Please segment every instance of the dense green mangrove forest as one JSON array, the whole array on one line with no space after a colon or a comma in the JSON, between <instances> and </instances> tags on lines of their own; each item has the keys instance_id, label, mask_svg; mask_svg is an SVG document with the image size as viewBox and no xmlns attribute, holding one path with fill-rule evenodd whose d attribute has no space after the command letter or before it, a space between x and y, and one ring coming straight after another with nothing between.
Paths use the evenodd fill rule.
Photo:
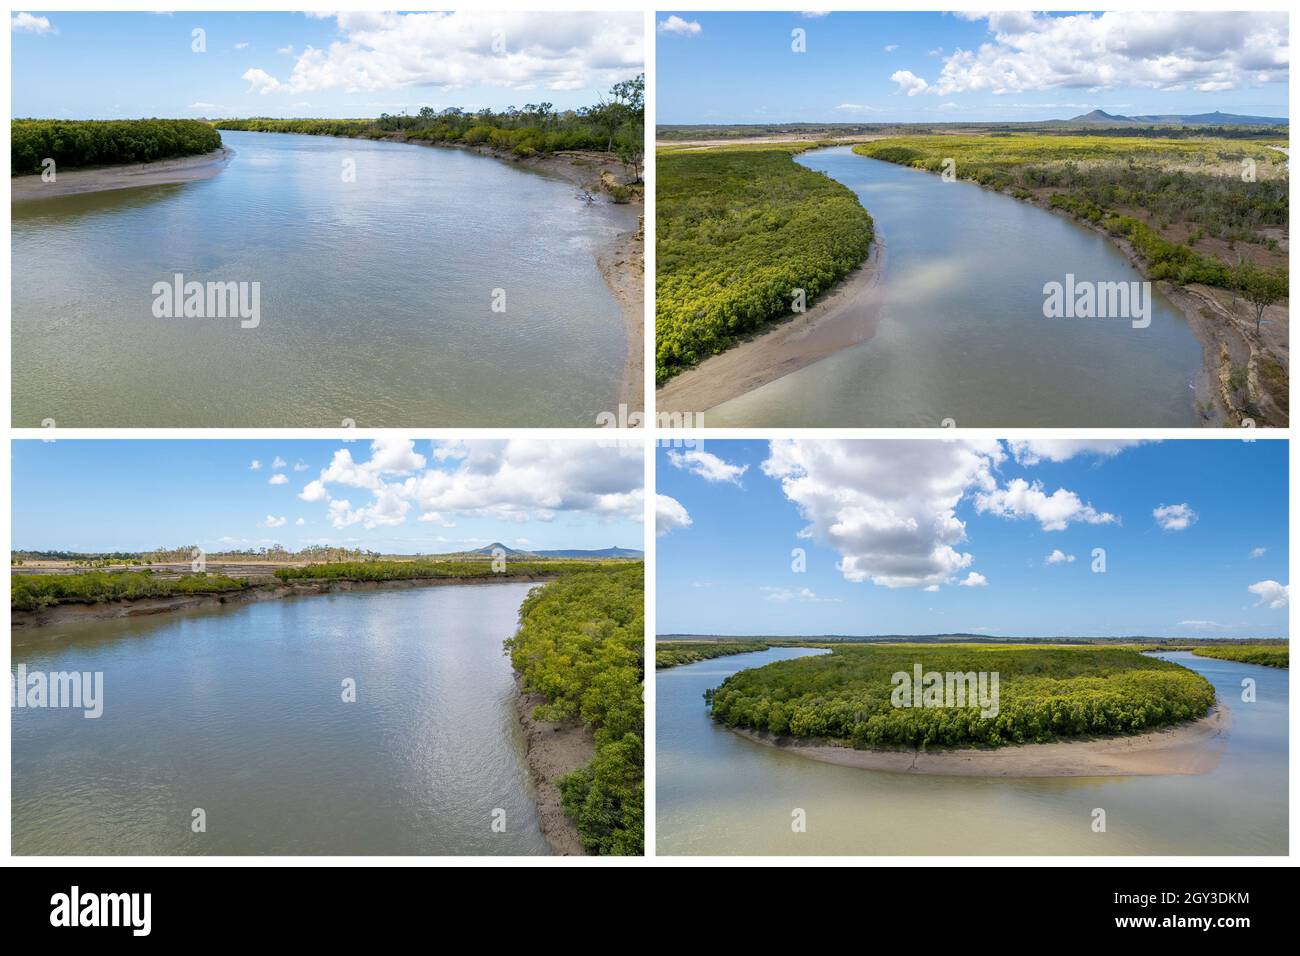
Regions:
<instances>
[{"instance_id":1,"label":"dense green mangrove forest","mask_svg":"<svg viewBox=\"0 0 1300 956\"><path fill-rule=\"evenodd\" d=\"M1251 642L1232 645L1199 646L1192 649L1197 656L1271 667L1289 668L1289 644L1285 642Z\"/></svg>"},{"instance_id":2,"label":"dense green mangrove forest","mask_svg":"<svg viewBox=\"0 0 1300 956\"><path fill-rule=\"evenodd\" d=\"M661 150L656 156L656 377L659 384L772 322L791 315L796 290L803 289L808 305L866 259L873 236L873 221L852 190L822 174L795 163L793 156L814 144L773 147L727 147L704 150Z\"/></svg>"},{"instance_id":3,"label":"dense green mangrove forest","mask_svg":"<svg viewBox=\"0 0 1300 956\"><path fill-rule=\"evenodd\" d=\"M655 651L655 664L657 669L693 663L718 657L766 650L773 645L762 641L675 641L657 643Z\"/></svg>"},{"instance_id":4,"label":"dense green mangrove forest","mask_svg":"<svg viewBox=\"0 0 1300 956\"><path fill-rule=\"evenodd\" d=\"M548 702L534 715L543 721L578 720L594 730L596 753L590 764L558 781L565 810L574 821L586 850L601 855L641 855L644 851L644 565L637 563L570 575L532 591L521 606L519 631L504 644L527 692L541 694Z\"/></svg>"},{"instance_id":5,"label":"dense green mangrove forest","mask_svg":"<svg viewBox=\"0 0 1300 956\"><path fill-rule=\"evenodd\" d=\"M963 645L861 645L834 647L828 654L783 661L736 673L706 695L714 718L725 725L798 738L833 740L860 748L893 747L998 746L1148 730L1205 716L1214 704L1215 693L1207 679L1179 665L1120 648ZM963 706L895 706L896 674L914 675L917 664L923 672L946 675L998 674L997 716L982 716L980 702L968 698Z\"/></svg>"},{"instance_id":6,"label":"dense green mangrove forest","mask_svg":"<svg viewBox=\"0 0 1300 956\"><path fill-rule=\"evenodd\" d=\"M16 119L11 122L11 175L40 173L46 159L54 160L56 170L89 166L137 163L208 153L221 147L222 139L212 124L196 120L145 119L137 120L54 120Z\"/></svg>"},{"instance_id":7,"label":"dense green mangrove forest","mask_svg":"<svg viewBox=\"0 0 1300 956\"><path fill-rule=\"evenodd\" d=\"M91 571L69 574L11 574L11 610L30 611L65 603L95 604L118 600L200 594L211 594L245 590L250 586L250 582L217 574L197 573L174 578L159 577L147 571Z\"/></svg>"}]
</instances>

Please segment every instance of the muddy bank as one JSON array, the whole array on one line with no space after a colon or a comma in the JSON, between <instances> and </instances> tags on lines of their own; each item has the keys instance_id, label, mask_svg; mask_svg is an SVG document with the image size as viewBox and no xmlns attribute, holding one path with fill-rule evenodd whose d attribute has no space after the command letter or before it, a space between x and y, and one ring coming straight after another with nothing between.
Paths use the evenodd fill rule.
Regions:
<instances>
[{"instance_id":1,"label":"muddy bank","mask_svg":"<svg viewBox=\"0 0 1300 956\"><path fill-rule=\"evenodd\" d=\"M1206 717L1194 722L1139 735L991 748L860 750L826 741L802 741L741 728L729 728L754 742L823 762L876 771L955 776L1003 777L1037 777L1195 775L1213 771L1221 759L1231 714L1221 702Z\"/></svg>"},{"instance_id":2,"label":"muddy bank","mask_svg":"<svg viewBox=\"0 0 1300 956\"><path fill-rule=\"evenodd\" d=\"M557 724L537 720L533 715L536 708L548 702L540 695L525 693L519 675L515 673L514 705L527 742L527 764L537 806L539 828L556 855L586 855L575 823L564 811L557 782L562 777L588 764L594 757L594 736L589 727L573 721Z\"/></svg>"},{"instance_id":3,"label":"muddy bank","mask_svg":"<svg viewBox=\"0 0 1300 956\"><path fill-rule=\"evenodd\" d=\"M11 201L17 202L71 195L196 181L214 177L227 165L234 153L229 147L222 147L209 153L148 163L57 171L55 181L45 183L39 174L11 178Z\"/></svg>"},{"instance_id":4,"label":"muddy bank","mask_svg":"<svg viewBox=\"0 0 1300 956\"><path fill-rule=\"evenodd\" d=\"M388 581L301 581L256 584L244 590L207 594L184 594L96 603L64 603L33 611L11 610L11 627L38 628L54 625L60 626L113 619L141 617L183 611L239 606L264 601L344 592L406 589L422 587L511 583L546 582L553 578L537 575L503 574L470 578L403 579Z\"/></svg>"},{"instance_id":5,"label":"muddy bank","mask_svg":"<svg viewBox=\"0 0 1300 956\"><path fill-rule=\"evenodd\" d=\"M881 312L881 276L883 272L884 244L878 231L865 261L813 304L806 312L738 344L673 377L656 391L656 412L700 413L816 362L840 350L868 341L875 333Z\"/></svg>"},{"instance_id":6,"label":"muddy bank","mask_svg":"<svg viewBox=\"0 0 1300 956\"><path fill-rule=\"evenodd\" d=\"M623 316L627 349L619 395L620 404L627 406L628 413L644 412L645 400L644 393L645 373L644 350L644 236L643 226L634 233L624 233L609 247L597 254L597 265Z\"/></svg>"}]
</instances>

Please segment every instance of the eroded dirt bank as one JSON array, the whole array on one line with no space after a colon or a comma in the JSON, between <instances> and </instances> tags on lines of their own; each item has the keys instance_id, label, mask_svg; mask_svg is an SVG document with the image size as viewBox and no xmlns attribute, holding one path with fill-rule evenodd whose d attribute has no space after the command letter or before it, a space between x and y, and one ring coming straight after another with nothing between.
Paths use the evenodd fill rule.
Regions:
<instances>
[{"instance_id":1,"label":"eroded dirt bank","mask_svg":"<svg viewBox=\"0 0 1300 956\"><path fill-rule=\"evenodd\" d=\"M586 765L593 759L595 751L594 736L590 728L573 720L558 724L538 720L533 715L536 708L548 702L543 696L526 693L516 672L515 708L527 742L527 765L535 794L540 830L556 855L586 855L575 823L564 811L557 782L562 777Z\"/></svg>"}]
</instances>

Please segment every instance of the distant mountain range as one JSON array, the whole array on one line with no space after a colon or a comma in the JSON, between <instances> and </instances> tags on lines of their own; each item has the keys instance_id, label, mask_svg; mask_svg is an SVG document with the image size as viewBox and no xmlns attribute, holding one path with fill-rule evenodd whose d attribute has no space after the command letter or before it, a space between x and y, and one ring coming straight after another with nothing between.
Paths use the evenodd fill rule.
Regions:
<instances>
[{"instance_id":1,"label":"distant mountain range","mask_svg":"<svg viewBox=\"0 0 1300 956\"><path fill-rule=\"evenodd\" d=\"M1062 122L1074 124L1124 125L1129 124L1156 125L1288 125L1289 121L1285 118L1241 115L1218 112L1187 115L1146 115L1128 116L1108 113L1097 109Z\"/></svg>"},{"instance_id":2,"label":"distant mountain range","mask_svg":"<svg viewBox=\"0 0 1300 956\"><path fill-rule=\"evenodd\" d=\"M469 554L491 556L499 550L509 558L547 557L553 558L644 558L644 551L617 547L595 550L570 549L527 551L510 548L499 542L496 542L487 546L468 552Z\"/></svg>"}]
</instances>

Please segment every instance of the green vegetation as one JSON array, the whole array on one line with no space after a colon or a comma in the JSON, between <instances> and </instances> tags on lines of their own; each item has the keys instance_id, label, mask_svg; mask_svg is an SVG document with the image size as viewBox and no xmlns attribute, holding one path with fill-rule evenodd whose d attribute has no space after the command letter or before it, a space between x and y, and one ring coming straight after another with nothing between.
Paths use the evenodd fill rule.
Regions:
<instances>
[{"instance_id":1,"label":"green vegetation","mask_svg":"<svg viewBox=\"0 0 1300 956\"><path fill-rule=\"evenodd\" d=\"M823 174L797 164L792 157L812 143L786 147L762 148L729 147L697 151L661 151L657 158L656 380L660 383L736 343L739 338L791 313L795 290L803 288L808 305L866 259L873 236L873 221L851 190Z\"/></svg>"},{"instance_id":2,"label":"green vegetation","mask_svg":"<svg viewBox=\"0 0 1300 956\"><path fill-rule=\"evenodd\" d=\"M11 174L18 175L42 172L44 159L54 159L56 172L68 168L99 165L138 163L205 153L218 149L222 143L220 135L210 124L195 120L164 120L160 119L93 121L79 121L16 119L11 122Z\"/></svg>"},{"instance_id":3,"label":"green vegetation","mask_svg":"<svg viewBox=\"0 0 1300 956\"><path fill-rule=\"evenodd\" d=\"M245 590L250 586L249 581L204 573L191 574L169 579L155 577L150 571L133 571L111 572L92 571L72 574L11 574L11 609L29 611L64 603L94 604L118 600L170 596L180 594L212 594Z\"/></svg>"},{"instance_id":4,"label":"green vegetation","mask_svg":"<svg viewBox=\"0 0 1300 956\"><path fill-rule=\"evenodd\" d=\"M1276 233L1287 229L1289 193L1286 157L1270 146L1285 145L1285 140L1171 136L1162 130L1155 136L1117 135L1110 131L1088 134L1003 133L971 136L899 136L854 146L859 155L939 173L951 159L956 176L1025 199L1037 199L1131 242L1146 264L1149 278L1182 284L1202 283L1241 293L1249 301L1274 302L1287 295L1287 273ZM1258 247L1256 257L1270 264L1255 264L1236 247L1240 242ZM1246 162L1254 162L1254 181L1242 181Z\"/></svg>"},{"instance_id":5,"label":"green vegetation","mask_svg":"<svg viewBox=\"0 0 1300 956\"><path fill-rule=\"evenodd\" d=\"M725 724L797 737L833 739L856 747L1002 745L1045 741L1088 735L1137 732L1205 715L1214 703L1214 689L1202 676L1178 665L1120 648L963 645L863 645L836 647L828 654L778 662L735 674L707 694L714 718ZM892 706L893 674L902 671L910 675L918 662L926 673L998 672L999 676L999 711L996 717L982 718L979 706L906 708Z\"/></svg>"},{"instance_id":6,"label":"green vegetation","mask_svg":"<svg viewBox=\"0 0 1300 956\"><path fill-rule=\"evenodd\" d=\"M494 574L554 576L599 568L603 562L593 561L540 560L505 560L500 571L494 570L492 560L415 560L411 561L381 560L358 562L338 562L277 569L273 574L282 581L325 580L377 581L428 579L439 578L472 578L489 577Z\"/></svg>"},{"instance_id":7,"label":"green vegetation","mask_svg":"<svg viewBox=\"0 0 1300 956\"><path fill-rule=\"evenodd\" d=\"M655 664L657 669L693 663L718 657L766 650L773 645L763 641L738 641L720 642L699 641L697 642L664 642L656 645L655 656Z\"/></svg>"},{"instance_id":8,"label":"green vegetation","mask_svg":"<svg viewBox=\"0 0 1300 956\"><path fill-rule=\"evenodd\" d=\"M1193 648L1193 653L1198 656L1271 667L1289 668L1289 644L1285 642L1251 642L1247 643Z\"/></svg>"},{"instance_id":9,"label":"green vegetation","mask_svg":"<svg viewBox=\"0 0 1300 956\"><path fill-rule=\"evenodd\" d=\"M527 692L541 694L549 703L537 709L536 718L548 721L579 719L595 731L596 753L590 764L558 781L565 810L574 819L585 848L597 854L639 855L644 852L644 760L643 755L644 605L643 565L638 563L571 575L531 592L521 607L519 631L504 644Z\"/></svg>"},{"instance_id":10,"label":"green vegetation","mask_svg":"<svg viewBox=\"0 0 1300 956\"><path fill-rule=\"evenodd\" d=\"M609 95L593 106L557 112L551 103L526 104L521 110L513 107L498 113L490 109L468 112L454 107L440 112L426 106L414 115L382 115L377 119L268 119L264 118L221 120L213 124L219 129L375 138L401 137L435 143L493 147L522 158L568 150L593 150L615 154L632 171L634 181L640 181L644 149L644 76L614 84Z\"/></svg>"}]
</instances>

